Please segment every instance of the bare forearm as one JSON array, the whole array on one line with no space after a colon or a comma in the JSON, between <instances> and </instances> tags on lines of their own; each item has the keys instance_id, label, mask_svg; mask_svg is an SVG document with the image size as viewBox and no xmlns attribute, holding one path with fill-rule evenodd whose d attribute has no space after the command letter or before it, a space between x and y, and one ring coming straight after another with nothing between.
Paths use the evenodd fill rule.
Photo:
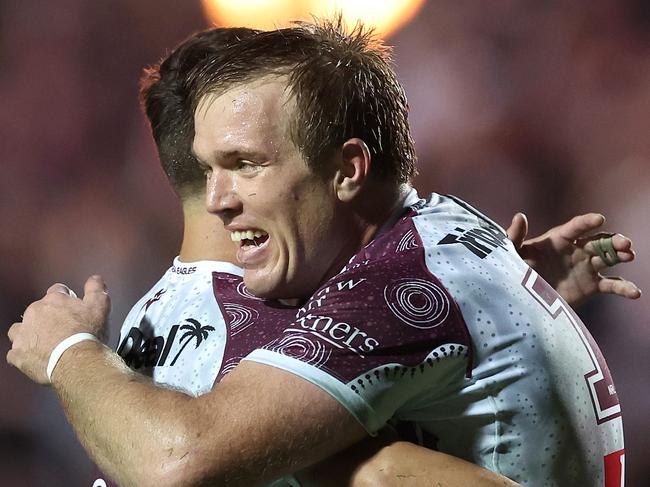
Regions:
<instances>
[{"instance_id":1,"label":"bare forearm","mask_svg":"<svg viewBox=\"0 0 650 487\"><path fill-rule=\"evenodd\" d=\"M169 486L248 486L274 479L327 457L365 436L362 428L346 410L317 387L293 375L271 367L245 363L232 372L210 393L196 398L156 386L127 368L118 356L105 347L85 341L74 348L75 354L65 354L53 376L53 384L69 419L87 450L105 472L124 487Z\"/></svg>"},{"instance_id":2,"label":"bare forearm","mask_svg":"<svg viewBox=\"0 0 650 487\"><path fill-rule=\"evenodd\" d=\"M320 461L362 439L367 434L354 417L326 391L294 374L272 366L245 361L224 377L212 391L199 397L190 397L176 391L162 388L129 370L115 353L93 341L84 341L74 344L63 353L51 377L48 364L55 349L67 339L80 334L99 334L104 327L111 304L102 277L92 276L86 281L83 298L78 298L63 284L52 285L42 299L31 304L25 311L22 322L12 324L7 334L12 345L6 361L17 368L36 383L52 385L81 441L103 470L124 486L188 487L209 485L248 486L267 481Z\"/></svg>"},{"instance_id":3,"label":"bare forearm","mask_svg":"<svg viewBox=\"0 0 650 487\"><path fill-rule=\"evenodd\" d=\"M156 484L156 479L169 473L170 468L176 470L187 456L188 434L182 415L173 414L174 411L190 412L191 398L175 391L155 387L150 380L130 370L117 355L104 346L91 342L84 342L65 353L53 374L53 385L68 418L85 448L104 472L124 487Z\"/></svg>"},{"instance_id":4,"label":"bare forearm","mask_svg":"<svg viewBox=\"0 0 650 487\"><path fill-rule=\"evenodd\" d=\"M394 442L387 438L370 438L298 474L298 478L305 487L338 487L342 486L355 487L427 487L434 485L441 487L464 487L470 485L474 487L516 487L518 484L505 477L458 458L409 443L401 441Z\"/></svg>"},{"instance_id":5,"label":"bare forearm","mask_svg":"<svg viewBox=\"0 0 650 487\"><path fill-rule=\"evenodd\" d=\"M468 462L446 454L429 450L407 442L397 442L389 446L383 448L355 471L350 486L355 487L369 487L379 485L389 487L426 487L433 485L444 487L458 487L470 485L474 487L515 487L519 485L507 478Z\"/></svg>"}]
</instances>

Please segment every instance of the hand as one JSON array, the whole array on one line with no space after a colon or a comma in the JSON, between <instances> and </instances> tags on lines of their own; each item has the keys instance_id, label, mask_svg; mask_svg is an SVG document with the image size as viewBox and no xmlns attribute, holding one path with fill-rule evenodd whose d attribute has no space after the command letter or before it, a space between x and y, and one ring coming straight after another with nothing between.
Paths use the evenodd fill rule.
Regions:
<instances>
[{"instance_id":1,"label":"hand","mask_svg":"<svg viewBox=\"0 0 650 487\"><path fill-rule=\"evenodd\" d=\"M591 213L575 217L562 225L553 228L536 238L525 240L528 229L526 217L521 212L513 217L512 223L507 232L523 259L545 279L574 308L596 293L605 293L618 295L631 299L638 299L642 293L635 284L618 277L602 276L599 272L608 267L593 249L593 241L598 239L600 235L588 235L602 226L605 222L605 217L599 214ZM631 240L620 234L615 234L612 241L620 262L631 262L635 257Z\"/></svg>"},{"instance_id":2,"label":"hand","mask_svg":"<svg viewBox=\"0 0 650 487\"><path fill-rule=\"evenodd\" d=\"M12 347L7 354L7 362L17 368L35 382L42 384L50 384L46 372L47 364L52 351L62 340L76 333L87 332L99 337L103 335L110 307L110 302L103 279L99 276L92 276L85 282L83 299L79 299L68 287L62 284L55 284L49 288L44 298L31 304L25 311L22 322L14 323L10 328L8 334Z\"/></svg>"}]
</instances>

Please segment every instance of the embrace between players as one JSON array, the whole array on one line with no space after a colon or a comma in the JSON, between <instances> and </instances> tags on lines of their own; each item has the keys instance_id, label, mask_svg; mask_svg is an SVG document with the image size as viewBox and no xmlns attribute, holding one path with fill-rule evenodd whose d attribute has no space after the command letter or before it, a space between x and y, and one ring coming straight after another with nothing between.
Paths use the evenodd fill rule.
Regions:
<instances>
[{"instance_id":1,"label":"embrace between players","mask_svg":"<svg viewBox=\"0 0 650 487\"><path fill-rule=\"evenodd\" d=\"M620 406L606 365L595 343L571 308L598 291L636 298L641 294L633 283L599 275L602 268L634 259L630 241L620 235L587 237L604 223L602 215L586 214L529 241L524 215L516 215L508 232L460 199L436 194L421 198L409 184L415 172L415 154L408 127L406 97L392 70L388 51L360 26L347 33L338 22L322 22L269 31L218 28L191 36L145 77L141 95L164 169L182 202L185 226L181 250L172 267L126 317L116 352L95 340L105 329L110 303L102 278L89 277L80 300L63 284L54 284L43 299L32 304L8 333L13 345L6 359L36 382L52 385L81 442L103 472L121 486L258 485L403 485L603 485L605 477L622 479L624 455Z\"/></svg>"}]
</instances>

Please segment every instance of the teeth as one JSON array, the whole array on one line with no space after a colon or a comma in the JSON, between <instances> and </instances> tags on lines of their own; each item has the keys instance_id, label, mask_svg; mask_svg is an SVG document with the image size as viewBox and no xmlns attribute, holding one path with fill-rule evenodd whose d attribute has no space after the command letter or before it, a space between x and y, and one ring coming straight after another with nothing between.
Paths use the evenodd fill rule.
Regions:
<instances>
[{"instance_id":1,"label":"teeth","mask_svg":"<svg viewBox=\"0 0 650 487\"><path fill-rule=\"evenodd\" d=\"M253 240L254 238L258 238L267 235L267 232L259 230L248 230L244 231L235 231L231 232L231 237L232 241L236 242L240 242L242 240Z\"/></svg>"}]
</instances>

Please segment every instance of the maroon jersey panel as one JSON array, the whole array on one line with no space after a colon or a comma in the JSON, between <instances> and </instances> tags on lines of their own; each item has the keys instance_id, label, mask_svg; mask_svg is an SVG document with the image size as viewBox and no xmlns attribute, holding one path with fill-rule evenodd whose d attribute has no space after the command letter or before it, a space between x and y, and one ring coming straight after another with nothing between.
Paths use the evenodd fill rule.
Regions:
<instances>
[{"instance_id":1,"label":"maroon jersey panel","mask_svg":"<svg viewBox=\"0 0 650 487\"><path fill-rule=\"evenodd\" d=\"M387 364L399 364L409 367L423 366L434 349L447 344L456 344L441 350L427 360L432 363L449 355L468 355L471 350L470 337L456 303L438 279L429 272L425 264L422 245L412 223L413 213L409 213L387 232L377 238L353 258L342 272L328 281L298 310L253 298L246 290L238 275L214 274L214 290L231 328L220 378L234 364L256 348L262 348L288 356L318 367L343 383L347 383L366 372Z\"/></svg>"}]
</instances>

